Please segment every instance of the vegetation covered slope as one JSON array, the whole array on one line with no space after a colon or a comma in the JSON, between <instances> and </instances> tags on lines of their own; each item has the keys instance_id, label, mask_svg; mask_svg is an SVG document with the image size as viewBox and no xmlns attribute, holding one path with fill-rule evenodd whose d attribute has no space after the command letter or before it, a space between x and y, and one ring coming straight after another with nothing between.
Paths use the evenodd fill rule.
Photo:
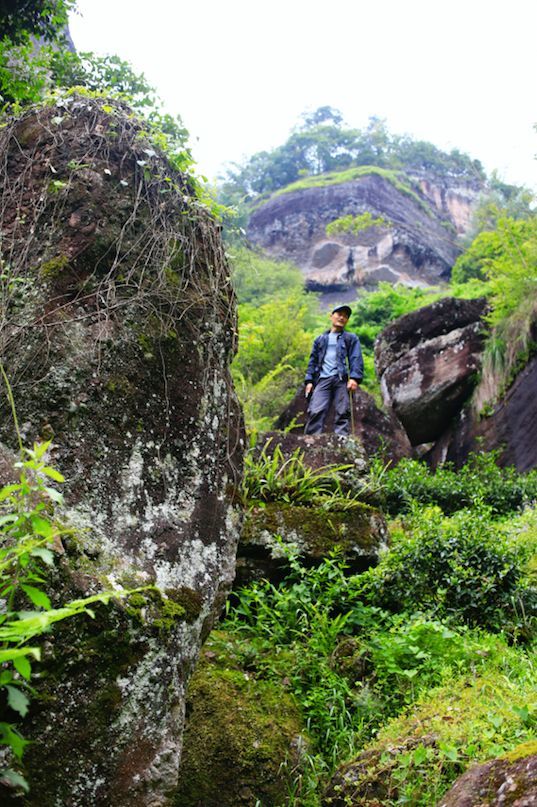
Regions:
<instances>
[{"instance_id":1,"label":"vegetation covered slope","mask_svg":"<svg viewBox=\"0 0 537 807\"><path fill-rule=\"evenodd\" d=\"M287 780L287 795L276 802L279 806L349 805L353 807L408 804L430 807L471 762L492 758L534 738L537 725L537 694L535 678L537 516L534 504L537 494L537 471L520 478L512 470L496 468L494 455L476 455L461 476L447 469L431 474L416 460L387 472L379 463L372 467L374 499L396 516L390 527L392 546L375 569L350 577L336 549L317 568L307 568L291 553L291 575L279 586L263 581L241 590L231 599L222 630L210 638L210 651L224 668L245 671L250 687L279 686L286 697L291 696L302 717L303 758L281 768ZM227 747L227 764L234 766L233 748ZM253 802L262 790L250 781ZM227 720L236 720L232 703Z\"/></svg>"}]
</instances>

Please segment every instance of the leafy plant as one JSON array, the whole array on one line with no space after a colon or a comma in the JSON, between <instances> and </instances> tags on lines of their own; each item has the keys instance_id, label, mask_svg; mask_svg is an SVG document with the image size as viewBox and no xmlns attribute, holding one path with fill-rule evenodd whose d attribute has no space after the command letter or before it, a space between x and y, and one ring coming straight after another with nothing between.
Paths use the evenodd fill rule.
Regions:
<instances>
[{"instance_id":1,"label":"leafy plant","mask_svg":"<svg viewBox=\"0 0 537 807\"><path fill-rule=\"evenodd\" d=\"M246 455L241 493L242 501L247 502L263 502L280 501L299 505L322 504L323 500L331 499L335 493L345 500L341 487L340 472L350 469L352 465L329 465L313 469L304 462L304 451L298 448L286 459L280 445L273 446L270 438L265 444L261 452L251 451Z\"/></svg>"},{"instance_id":2,"label":"leafy plant","mask_svg":"<svg viewBox=\"0 0 537 807\"><path fill-rule=\"evenodd\" d=\"M51 443L42 443L24 451L25 457L14 465L19 471L19 481L4 486L0 491L0 598L5 604L0 616L0 690L5 694L7 706L22 718L28 712L33 662L40 659L41 648L33 642L58 621L81 614L93 615L89 606L95 603L108 603L111 597L119 595L107 592L72 601L58 608L52 608L50 600L44 589L46 585L46 569L54 564L53 547L65 530L54 516L54 504L62 501L62 495L50 484L64 482L62 474L46 463L46 453ZM0 744L8 747L17 760L21 760L26 743L15 723L5 720L0 723ZM0 781L27 789L27 784L20 773L10 768L0 772Z\"/></svg>"},{"instance_id":3,"label":"leafy plant","mask_svg":"<svg viewBox=\"0 0 537 807\"><path fill-rule=\"evenodd\" d=\"M368 603L394 612L424 610L442 618L448 617L493 631L510 630L515 633L527 627L526 620L521 619L520 611L536 615L537 591L524 583L524 557L518 548L512 544L499 526L492 521L488 512L484 509L460 511L450 518L445 517L440 508L415 506L403 529L395 533L392 548L376 568L363 573L357 592Z\"/></svg>"}]
</instances>

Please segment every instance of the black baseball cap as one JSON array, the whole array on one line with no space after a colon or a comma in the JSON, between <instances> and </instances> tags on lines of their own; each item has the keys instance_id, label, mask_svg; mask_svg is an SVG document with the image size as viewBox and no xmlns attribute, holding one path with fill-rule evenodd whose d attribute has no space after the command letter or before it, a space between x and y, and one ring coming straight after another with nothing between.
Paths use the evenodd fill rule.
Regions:
<instances>
[{"instance_id":1,"label":"black baseball cap","mask_svg":"<svg viewBox=\"0 0 537 807\"><path fill-rule=\"evenodd\" d=\"M352 312L352 311L350 307L346 305L342 305L334 308L331 313L335 313L341 311L346 313L349 318Z\"/></svg>"}]
</instances>

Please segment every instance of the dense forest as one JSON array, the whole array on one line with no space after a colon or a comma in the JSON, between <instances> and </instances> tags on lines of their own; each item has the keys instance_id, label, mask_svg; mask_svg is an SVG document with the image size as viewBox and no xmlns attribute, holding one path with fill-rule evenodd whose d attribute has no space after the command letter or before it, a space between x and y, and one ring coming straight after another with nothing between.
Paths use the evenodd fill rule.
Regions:
<instances>
[{"instance_id":1,"label":"dense forest","mask_svg":"<svg viewBox=\"0 0 537 807\"><path fill-rule=\"evenodd\" d=\"M5 804L37 804L47 773L47 736L34 736L32 720L57 711L52 687L68 692L70 670L108 663L112 672L110 689L94 697L100 714L120 708L121 654L140 661L142 642L128 644L125 637L147 629L151 651L186 641L182 630L200 621L199 662L190 682L182 763L173 787L156 777L157 803L146 793L138 803L199 807L377 807L381 805L439 806L453 783L474 763L525 759L536 753L537 467L524 474L501 463L501 451L472 452L465 466L441 465L433 472L424 461L410 455L396 464L381 451L356 463L354 453L312 465L303 444L284 453L275 437L275 421L300 390L313 338L327 327L327 314L295 265L270 258L248 245L243 230L252 209L273 194L325 174L365 166L408 175L424 172L468 182L481 194L448 282L432 288L383 284L357 294L348 328L360 337L365 363L364 391L383 409L374 356L376 339L394 320L443 299L486 299L483 358L472 405L484 421L537 353L537 218L531 193L487 175L478 159L390 132L385 121L372 117L364 130L347 127L339 111L327 105L305 115L283 145L231 166L216 191L197 175L183 122L165 111L155 90L120 57L73 52L65 36L71 0L0 2L2 129L34 110L53 109L61 120L65 98L89 99L104 117L136 123L137 165L151 201L175 191L192 206L171 216L188 222L191 241L201 237L206 215L225 239L225 258L212 231L186 261L187 248L168 222L173 244L158 279L167 290L161 310L152 303L144 331L130 320L140 361L156 361L149 385L178 352L178 332L206 292L213 308L226 308L224 324L211 324L209 337L195 331L186 356L222 330L231 346L233 326L226 293L238 310L238 337L230 374L245 417L244 474L222 485L215 511L226 496L247 525L275 517L269 541L278 574L255 574L223 600L218 589L219 620L202 619L194 584L163 588L133 576L116 587L116 571L76 597L62 576L79 540L61 491L69 481L53 460L46 427L40 440L26 446L16 381L7 370L11 342L2 336L2 400L16 461L0 492L0 784ZM377 519L383 530L374 566L357 573L346 545L346 524L364 517ZM0 279L5 334L11 312L33 293L26 268L6 249ZM192 465L210 468L219 432L241 431L230 414L226 422L203 420L204 451L191 452ZM279 514L311 528L323 546L322 557L308 554L297 537L286 540ZM114 371L105 388L120 410L127 398L136 399L136 377ZM56 667L46 666L56 630L83 635L87 656L60 642ZM63 205L72 180L54 172L45 193ZM39 268L41 288L55 283L69 261ZM87 792L68 804L128 804L128 793L91 801ZM87 402L71 404L69 428L78 428ZM117 655L96 652L102 633L117 642ZM194 276L195 295L187 297L187 276L208 274L208 293ZM170 460L162 454L149 485L158 486ZM119 475L125 487L143 460L136 457ZM85 550L74 577L89 575L92 552ZM380 224L370 217L342 223L366 229ZM186 511L185 494L173 481L173 495ZM158 204L151 228L165 227ZM147 677L156 692L162 668ZM42 805L64 804L47 791ZM155 180L151 172L160 158L166 166ZM192 671L194 656L174 665ZM147 258L137 290L146 289ZM87 167L71 158L71 174ZM131 279L124 267L117 287ZM143 433L140 416L132 430ZM218 283L209 273L218 264Z\"/></svg>"}]
</instances>

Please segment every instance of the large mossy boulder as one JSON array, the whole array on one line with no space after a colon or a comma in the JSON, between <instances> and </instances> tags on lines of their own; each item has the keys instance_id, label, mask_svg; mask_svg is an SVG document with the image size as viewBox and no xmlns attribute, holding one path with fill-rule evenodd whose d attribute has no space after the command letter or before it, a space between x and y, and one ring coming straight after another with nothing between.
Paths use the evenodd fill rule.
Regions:
<instances>
[{"instance_id":1,"label":"large mossy boulder","mask_svg":"<svg viewBox=\"0 0 537 807\"><path fill-rule=\"evenodd\" d=\"M225 494L238 479L242 439L239 413L228 370L236 335L235 304L218 227L188 176L177 170L154 146L130 110L120 104L73 95L6 123L0 134L1 169L2 321L0 327L0 355L13 388L23 440L54 438L52 461L66 477L64 516L75 530L61 548L60 571L53 587L54 600L98 591L153 585L156 590L113 609L99 608L94 621L72 623L46 644L40 695L22 731L34 742L26 752L31 789L27 805L84 807L169 804L179 767L186 687L202 642L218 614L233 579L239 520ZM7 447L17 448L8 405L1 399L0 439Z\"/></svg>"},{"instance_id":2,"label":"large mossy boulder","mask_svg":"<svg viewBox=\"0 0 537 807\"><path fill-rule=\"evenodd\" d=\"M280 683L273 681L260 681L240 667L225 646L232 647L232 637L217 631L214 641L208 640L202 652L199 665L192 678L187 699L187 720L179 785L174 802L175 807L252 807L257 804L280 805L287 803L292 774L301 763L301 754L305 744L299 713L291 697Z\"/></svg>"}]
</instances>

